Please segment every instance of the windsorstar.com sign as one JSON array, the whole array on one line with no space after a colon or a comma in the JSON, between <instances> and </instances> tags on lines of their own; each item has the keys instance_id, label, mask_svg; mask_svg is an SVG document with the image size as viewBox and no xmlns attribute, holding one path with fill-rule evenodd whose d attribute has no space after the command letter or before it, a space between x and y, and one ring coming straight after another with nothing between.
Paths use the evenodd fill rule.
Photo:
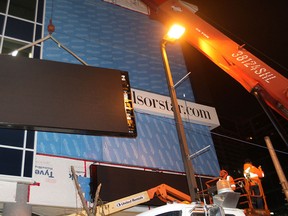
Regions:
<instances>
[{"instance_id":1,"label":"windsorstar.com sign","mask_svg":"<svg viewBox=\"0 0 288 216\"><path fill-rule=\"evenodd\" d=\"M170 97L165 96L144 91L135 89L131 89L133 104L135 111L157 115L165 117L174 118L173 109ZM184 121L190 122L203 125L209 126L212 130L220 125L218 117L215 108L213 107L203 105L187 101L178 99L179 110L183 120Z\"/></svg>"}]
</instances>

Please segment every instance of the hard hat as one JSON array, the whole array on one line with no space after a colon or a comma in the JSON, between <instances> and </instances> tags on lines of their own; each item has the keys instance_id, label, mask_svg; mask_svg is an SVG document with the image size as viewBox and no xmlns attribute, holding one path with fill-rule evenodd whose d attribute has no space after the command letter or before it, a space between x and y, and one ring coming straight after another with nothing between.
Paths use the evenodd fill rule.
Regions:
<instances>
[{"instance_id":1,"label":"hard hat","mask_svg":"<svg viewBox=\"0 0 288 216\"><path fill-rule=\"evenodd\" d=\"M225 170L221 170L220 173L220 177L222 177L228 174L229 173Z\"/></svg>"},{"instance_id":2,"label":"hard hat","mask_svg":"<svg viewBox=\"0 0 288 216\"><path fill-rule=\"evenodd\" d=\"M247 157L244 161L244 163L252 164L252 161L248 158Z\"/></svg>"}]
</instances>

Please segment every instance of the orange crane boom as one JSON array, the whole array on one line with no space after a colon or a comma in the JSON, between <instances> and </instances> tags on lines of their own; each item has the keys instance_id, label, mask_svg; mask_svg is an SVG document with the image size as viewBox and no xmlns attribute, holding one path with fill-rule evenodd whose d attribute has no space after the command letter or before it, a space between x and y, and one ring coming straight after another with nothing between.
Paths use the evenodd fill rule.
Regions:
<instances>
[{"instance_id":1,"label":"orange crane boom","mask_svg":"<svg viewBox=\"0 0 288 216\"><path fill-rule=\"evenodd\" d=\"M155 197L157 197L162 201L165 203L172 202L180 203L185 202L191 202L191 200L190 196L176 189L165 184L162 184L155 187L139 193L110 202L105 204L101 206L97 206L97 213L96 215L100 214L101 215L109 215L140 204L147 202L151 200Z\"/></svg>"},{"instance_id":2,"label":"orange crane boom","mask_svg":"<svg viewBox=\"0 0 288 216\"><path fill-rule=\"evenodd\" d=\"M268 105L286 119L288 120L288 80L282 75L255 56L246 50L244 44L238 44L226 36L221 32L196 15L191 6L183 1L177 0L142 0L150 9L152 18L160 21L167 25L175 22L185 26L186 30L185 36L185 40L201 52L213 62L240 83L245 89L251 93L256 91L266 103Z\"/></svg>"},{"instance_id":3,"label":"orange crane boom","mask_svg":"<svg viewBox=\"0 0 288 216\"><path fill-rule=\"evenodd\" d=\"M157 186L147 190L125 197L97 206L96 211L96 216L105 215L110 215L138 205L149 201L156 197L158 198L165 203L191 203L191 199L190 196L168 185L164 184L161 184ZM87 210L84 210L80 213L75 213L68 215L71 216L76 216L80 214L83 215L88 215L89 209L85 209Z\"/></svg>"}]
</instances>

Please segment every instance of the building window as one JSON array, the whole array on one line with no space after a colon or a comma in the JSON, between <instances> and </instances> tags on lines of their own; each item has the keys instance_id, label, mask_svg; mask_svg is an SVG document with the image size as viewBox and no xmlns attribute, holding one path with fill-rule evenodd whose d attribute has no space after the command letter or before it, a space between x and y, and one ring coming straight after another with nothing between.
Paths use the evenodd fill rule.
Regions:
<instances>
[{"instance_id":1,"label":"building window","mask_svg":"<svg viewBox=\"0 0 288 216\"><path fill-rule=\"evenodd\" d=\"M14 50L30 43L41 38L43 34L43 19L45 0L1 0L0 3L0 54L9 54ZM19 51L19 55L32 58L41 58L41 44L38 44L26 50Z\"/></svg>"},{"instance_id":2,"label":"building window","mask_svg":"<svg viewBox=\"0 0 288 216\"><path fill-rule=\"evenodd\" d=\"M11 38L20 39L20 40L32 42L33 41L33 37L34 31L33 33L34 27L33 23L31 23L17 19L9 17L8 16L5 32L5 36L7 36Z\"/></svg>"},{"instance_id":3,"label":"building window","mask_svg":"<svg viewBox=\"0 0 288 216\"><path fill-rule=\"evenodd\" d=\"M0 3L0 13L5 13L6 11L7 5L7 1L9 0L1 0Z\"/></svg>"},{"instance_id":4,"label":"building window","mask_svg":"<svg viewBox=\"0 0 288 216\"><path fill-rule=\"evenodd\" d=\"M15 50L43 37L43 19L45 0L0 0L0 54L10 54ZM24 130L19 130L7 128L8 129L0 128L0 179L4 180L26 182L33 182L34 163L36 152L36 142L37 132ZM42 48L42 44L37 44L37 45L30 47L19 52L17 55L32 58L41 58Z\"/></svg>"},{"instance_id":5,"label":"building window","mask_svg":"<svg viewBox=\"0 0 288 216\"><path fill-rule=\"evenodd\" d=\"M34 157L36 153L36 141L35 137L36 133L31 131L10 129L0 129L0 178L14 180L28 181L32 181L34 170Z\"/></svg>"},{"instance_id":6,"label":"building window","mask_svg":"<svg viewBox=\"0 0 288 216\"><path fill-rule=\"evenodd\" d=\"M0 32L4 31L3 30L4 22L4 18L6 18L2 15L0 15Z\"/></svg>"},{"instance_id":7,"label":"building window","mask_svg":"<svg viewBox=\"0 0 288 216\"><path fill-rule=\"evenodd\" d=\"M7 54L12 52L18 48L22 47L23 46L27 44L25 43L20 41L7 38L4 38L3 42L2 49L3 54ZM32 47L25 49L18 53L18 56L29 57L33 56L32 55Z\"/></svg>"},{"instance_id":8,"label":"building window","mask_svg":"<svg viewBox=\"0 0 288 216\"><path fill-rule=\"evenodd\" d=\"M8 12L8 14L14 16L25 19L33 21L35 20L36 8L36 0L15 0L10 0L10 4Z\"/></svg>"}]
</instances>

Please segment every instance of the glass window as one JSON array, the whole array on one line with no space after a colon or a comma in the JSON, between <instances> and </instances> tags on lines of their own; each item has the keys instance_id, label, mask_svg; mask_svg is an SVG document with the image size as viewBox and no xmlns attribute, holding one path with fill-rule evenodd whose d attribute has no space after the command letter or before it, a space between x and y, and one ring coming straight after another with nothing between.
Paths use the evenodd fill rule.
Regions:
<instances>
[{"instance_id":1,"label":"glass window","mask_svg":"<svg viewBox=\"0 0 288 216\"><path fill-rule=\"evenodd\" d=\"M5 13L6 13L7 3L8 0L0 0L0 12Z\"/></svg>"},{"instance_id":2,"label":"glass window","mask_svg":"<svg viewBox=\"0 0 288 216\"><path fill-rule=\"evenodd\" d=\"M41 51L41 47L37 46L34 46L34 58L40 59Z\"/></svg>"},{"instance_id":3,"label":"glass window","mask_svg":"<svg viewBox=\"0 0 288 216\"><path fill-rule=\"evenodd\" d=\"M2 15L0 15L0 34L2 34L4 23L4 18L6 18Z\"/></svg>"},{"instance_id":4,"label":"glass window","mask_svg":"<svg viewBox=\"0 0 288 216\"><path fill-rule=\"evenodd\" d=\"M9 39L5 38L3 43L2 52L4 54L8 54L19 48L27 44L14 40ZM32 47L25 49L19 52L17 56L30 57L32 52Z\"/></svg>"},{"instance_id":5,"label":"glass window","mask_svg":"<svg viewBox=\"0 0 288 216\"><path fill-rule=\"evenodd\" d=\"M38 0L38 6L37 17L37 21L38 23L42 23L43 21L43 14L44 4L44 0Z\"/></svg>"},{"instance_id":6,"label":"glass window","mask_svg":"<svg viewBox=\"0 0 288 216\"><path fill-rule=\"evenodd\" d=\"M0 129L0 175L10 176L13 180L15 177L25 179L23 178L30 179L33 177L33 173L34 157L36 149L35 142L35 131L29 131L13 129ZM22 144L26 143L26 147L27 148Z\"/></svg>"},{"instance_id":7,"label":"glass window","mask_svg":"<svg viewBox=\"0 0 288 216\"><path fill-rule=\"evenodd\" d=\"M33 149L34 149L34 132L32 131L28 131L27 133L26 144L26 148Z\"/></svg>"},{"instance_id":8,"label":"glass window","mask_svg":"<svg viewBox=\"0 0 288 216\"><path fill-rule=\"evenodd\" d=\"M25 153L25 157L24 172L24 177L30 177L31 179L33 172L32 174L33 170L33 159L34 153L30 151L26 151Z\"/></svg>"},{"instance_id":9,"label":"glass window","mask_svg":"<svg viewBox=\"0 0 288 216\"><path fill-rule=\"evenodd\" d=\"M42 26L38 25L36 27L35 41L41 39L42 37Z\"/></svg>"},{"instance_id":10,"label":"glass window","mask_svg":"<svg viewBox=\"0 0 288 216\"><path fill-rule=\"evenodd\" d=\"M8 16L6 28L5 35L11 37L24 40L27 41L31 41L32 43L33 39L34 25L33 23L29 23L24 21L9 17Z\"/></svg>"},{"instance_id":11,"label":"glass window","mask_svg":"<svg viewBox=\"0 0 288 216\"><path fill-rule=\"evenodd\" d=\"M24 148L23 147L24 134L22 130L3 129L0 129L0 145L4 145L18 147Z\"/></svg>"},{"instance_id":12,"label":"glass window","mask_svg":"<svg viewBox=\"0 0 288 216\"><path fill-rule=\"evenodd\" d=\"M18 17L19 17L33 21L34 21L35 17L36 1L37 0L10 0L9 10L8 14L11 15Z\"/></svg>"},{"instance_id":13,"label":"glass window","mask_svg":"<svg viewBox=\"0 0 288 216\"><path fill-rule=\"evenodd\" d=\"M6 148L1 148L0 146L0 164L2 164L0 167L0 174L3 175L3 174L8 175L17 176L21 176L21 172L22 162L21 164L23 152L22 150L18 150Z\"/></svg>"},{"instance_id":14,"label":"glass window","mask_svg":"<svg viewBox=\"0 0 288 216\"><path fill-rule=\"evenodd\" d=\"M0 46L0 53L7 54L34 41L38 40L42 38L43 30L43 24L45 0L0 0ZM39 44L21 51L20 51L18 55L26 57L35 58L41 58L41 50L42 48Z\"/></svg>"},{"instance_id":15,"label":"glass window","mask_svg":"<svg viewBox=\"0 0 288 216\"><path fill-rule=\"evenodd\" d=\"M4 54L8 54L19 48L20 48L42 37L42 28L44 4L44 0L0 0L0 41L2 45L0 48L0 53ZM14 180L18 178L25 182L26 180L30 181L33 176L34 155L36 150L35 137L35 132L15 129L3 128L0 131L0 178L6 175L5 179L10 178ZM34 57L40 58L41 54L41 45L35 45L19 52L17 56L31 57L34 49ZM35 8L37 4L39 8ZM38 11L36 16L36 10ZM34 39L34 34L36 39Z\"/></svg>"}]
</instances>

